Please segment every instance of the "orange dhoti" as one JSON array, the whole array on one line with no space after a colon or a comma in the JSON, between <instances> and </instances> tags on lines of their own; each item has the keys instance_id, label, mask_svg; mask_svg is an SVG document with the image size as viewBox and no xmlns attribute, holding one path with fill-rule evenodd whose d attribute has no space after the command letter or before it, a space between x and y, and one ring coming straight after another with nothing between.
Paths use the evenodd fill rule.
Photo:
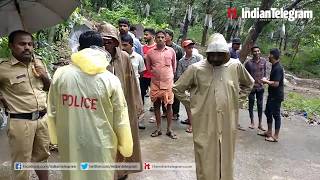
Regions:
<instances>
[{"instance_id":1,"label":"orange dhoti","mask_svg":"<svg viewBox=\"0 0 320 180\"><path fill-rule=\"evenodd\" d=\"M164 89L160 89L157 85L152 82L151 81L150 94L150 98L152 102L154 102L159 99L167 106L167 104L173 104L174 99L174 95L172 89L173 88Z\"/></svg>"}]
</instances>

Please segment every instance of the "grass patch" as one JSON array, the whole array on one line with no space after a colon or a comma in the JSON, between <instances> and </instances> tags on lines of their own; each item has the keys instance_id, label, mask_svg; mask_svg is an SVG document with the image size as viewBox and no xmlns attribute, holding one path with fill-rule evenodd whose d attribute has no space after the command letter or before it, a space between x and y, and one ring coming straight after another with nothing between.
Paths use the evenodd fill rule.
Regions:
<instances>
[{"instance_id":1,"label":"grass patch","mask_svg":"<svg viewBox=\"0 0 320 180\"><path fill-rule=\"evenodd\" d=\"M285 68L290 71L297 75L297 76L309 78L319 78L320 76L320 49L316 48L311 48L307 49L304 49L300 51L297 55L293 61L292 57L284 56L281 57L281 61Z\"/></svg>"},{"instance_id":2,"label":"grass patch","mask_svg":"<svg viewBox=\"0 0 320 180\"><path fill-rule=\"evenodd\" d=\"M306 112L311 116L314 114L318 115L319 117L320 113L320 98L314 98L316 97L311 98L307 98L297 93L289 93L287 97L283 103L283 108L288 111L301 112Z\"/></svg>"},{"instance_id":3,"label":"grass patch","mask_svg":"<svg viewBox=\"0 0 320 180\"><path fill-rule=\"evenodd\" d=\"M189 26L187 39L191 39L196 42L200 44L202 39L202 37L203 27L198 25L194 26ZM176 42L178 37L180 36L180 30L181 29L178 28L174 29L174 42Z\"/></svg>"},{"instance_id":4,"label":"grass patch","mask_svg":"<svg viewBox=\"0 0 320 180\"><path fill-rule=\"evenodd\" d=\"M203 27L198 25L191 27L188 32L188 37L193 40L199 43L201 43L202 37ZM210 36L209 32L208 34L208 38Z\"/></svg>"}]
</instances>

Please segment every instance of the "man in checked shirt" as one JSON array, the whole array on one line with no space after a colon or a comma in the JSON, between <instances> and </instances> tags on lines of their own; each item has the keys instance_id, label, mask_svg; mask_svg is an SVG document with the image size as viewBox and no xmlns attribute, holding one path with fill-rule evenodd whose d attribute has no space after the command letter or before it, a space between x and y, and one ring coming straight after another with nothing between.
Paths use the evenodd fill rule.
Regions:
<instances>
[{"instance_id":1,"label":"man in checked shirt","mask_svg":"<svg viewBox=\"0 0 320 180\"><path fill-rule=\"evenodd\" d=\"M176 75L177 81L181 75L185 72L190 65L200 61L202 60L202 58L199 54L195 53L193 53L193 49L195 44L192 40L185 40L182 44L183 47L185 51L185 55L179 60ZM185 106L188 118L188 119L180 121L182 122L180 123L185 124L189 125L187 129L186 130L187 133L192 133L192 127L191 123L192 119L191 114L191 109L186 106Z\"/></svg>"},{"instance_id":2,"label":"man in checked shirt","mask_svg":"<svg viewBox=\"0 0 320 180\"><path fill-rule=\"evenodd\" d=\"M256 96L257 102L258 116L259 122L258 127L261 131L265 131L262 126L261 121L262 123L263 102L264 87L262 82L261 79L265 77L266 77L266 63L267 61L263 58L261 56L260 48L256 45L251 48L251 50L253 58L247 61L245 65L245 67L250 74L254 79L255 80L253 89L252 90L249 96L249 114L251 122L249 128L253 129L255 128L253 110L255 100L255 96Z\"/></svg>"}]
</instances>

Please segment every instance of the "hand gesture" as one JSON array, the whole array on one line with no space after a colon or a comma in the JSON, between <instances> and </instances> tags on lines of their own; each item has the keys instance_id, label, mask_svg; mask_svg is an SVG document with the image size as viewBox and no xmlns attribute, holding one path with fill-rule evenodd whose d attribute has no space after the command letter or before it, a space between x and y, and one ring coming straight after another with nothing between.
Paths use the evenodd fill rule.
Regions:
<instances>
[{"instance_id":1,"label":"hand gesture","mask_svg":"<svg viewBox=\"0 0 320 180\"><path fill-rule=\"evenodd\" d=\"M266 84L268 81L269 80L265 77L264 77L261 79L262 83Z\"/></svg>"},{"instance_id":2,"label":"hand gesture","mask_svg":"<svg viewBox=\"0 0 320 180\"><path fill-rule=\"evenodd\" d=\"M41 66L35 62L34 61L34 65L32 65L32 70L34 74L37 78L46 76L47 74L47 73L44 68L44 67Z\"/></svg>"}]
</instances>

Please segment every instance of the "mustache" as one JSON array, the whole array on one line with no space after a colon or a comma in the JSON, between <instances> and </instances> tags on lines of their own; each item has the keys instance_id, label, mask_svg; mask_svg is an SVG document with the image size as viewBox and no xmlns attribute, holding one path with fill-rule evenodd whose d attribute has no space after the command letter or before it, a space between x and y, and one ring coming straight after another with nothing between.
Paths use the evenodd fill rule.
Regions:
<instances>
[{"instance_id":1,"label":"mustache","mask_svg":"<svg viewBox=\"0 0 320 180\"><path fill-rule=\"evenodd\" d=\"M27 50L22 52L23 54L26 53L30 53L31 55L31 51Z\"/></svg>"}]
</instances>

